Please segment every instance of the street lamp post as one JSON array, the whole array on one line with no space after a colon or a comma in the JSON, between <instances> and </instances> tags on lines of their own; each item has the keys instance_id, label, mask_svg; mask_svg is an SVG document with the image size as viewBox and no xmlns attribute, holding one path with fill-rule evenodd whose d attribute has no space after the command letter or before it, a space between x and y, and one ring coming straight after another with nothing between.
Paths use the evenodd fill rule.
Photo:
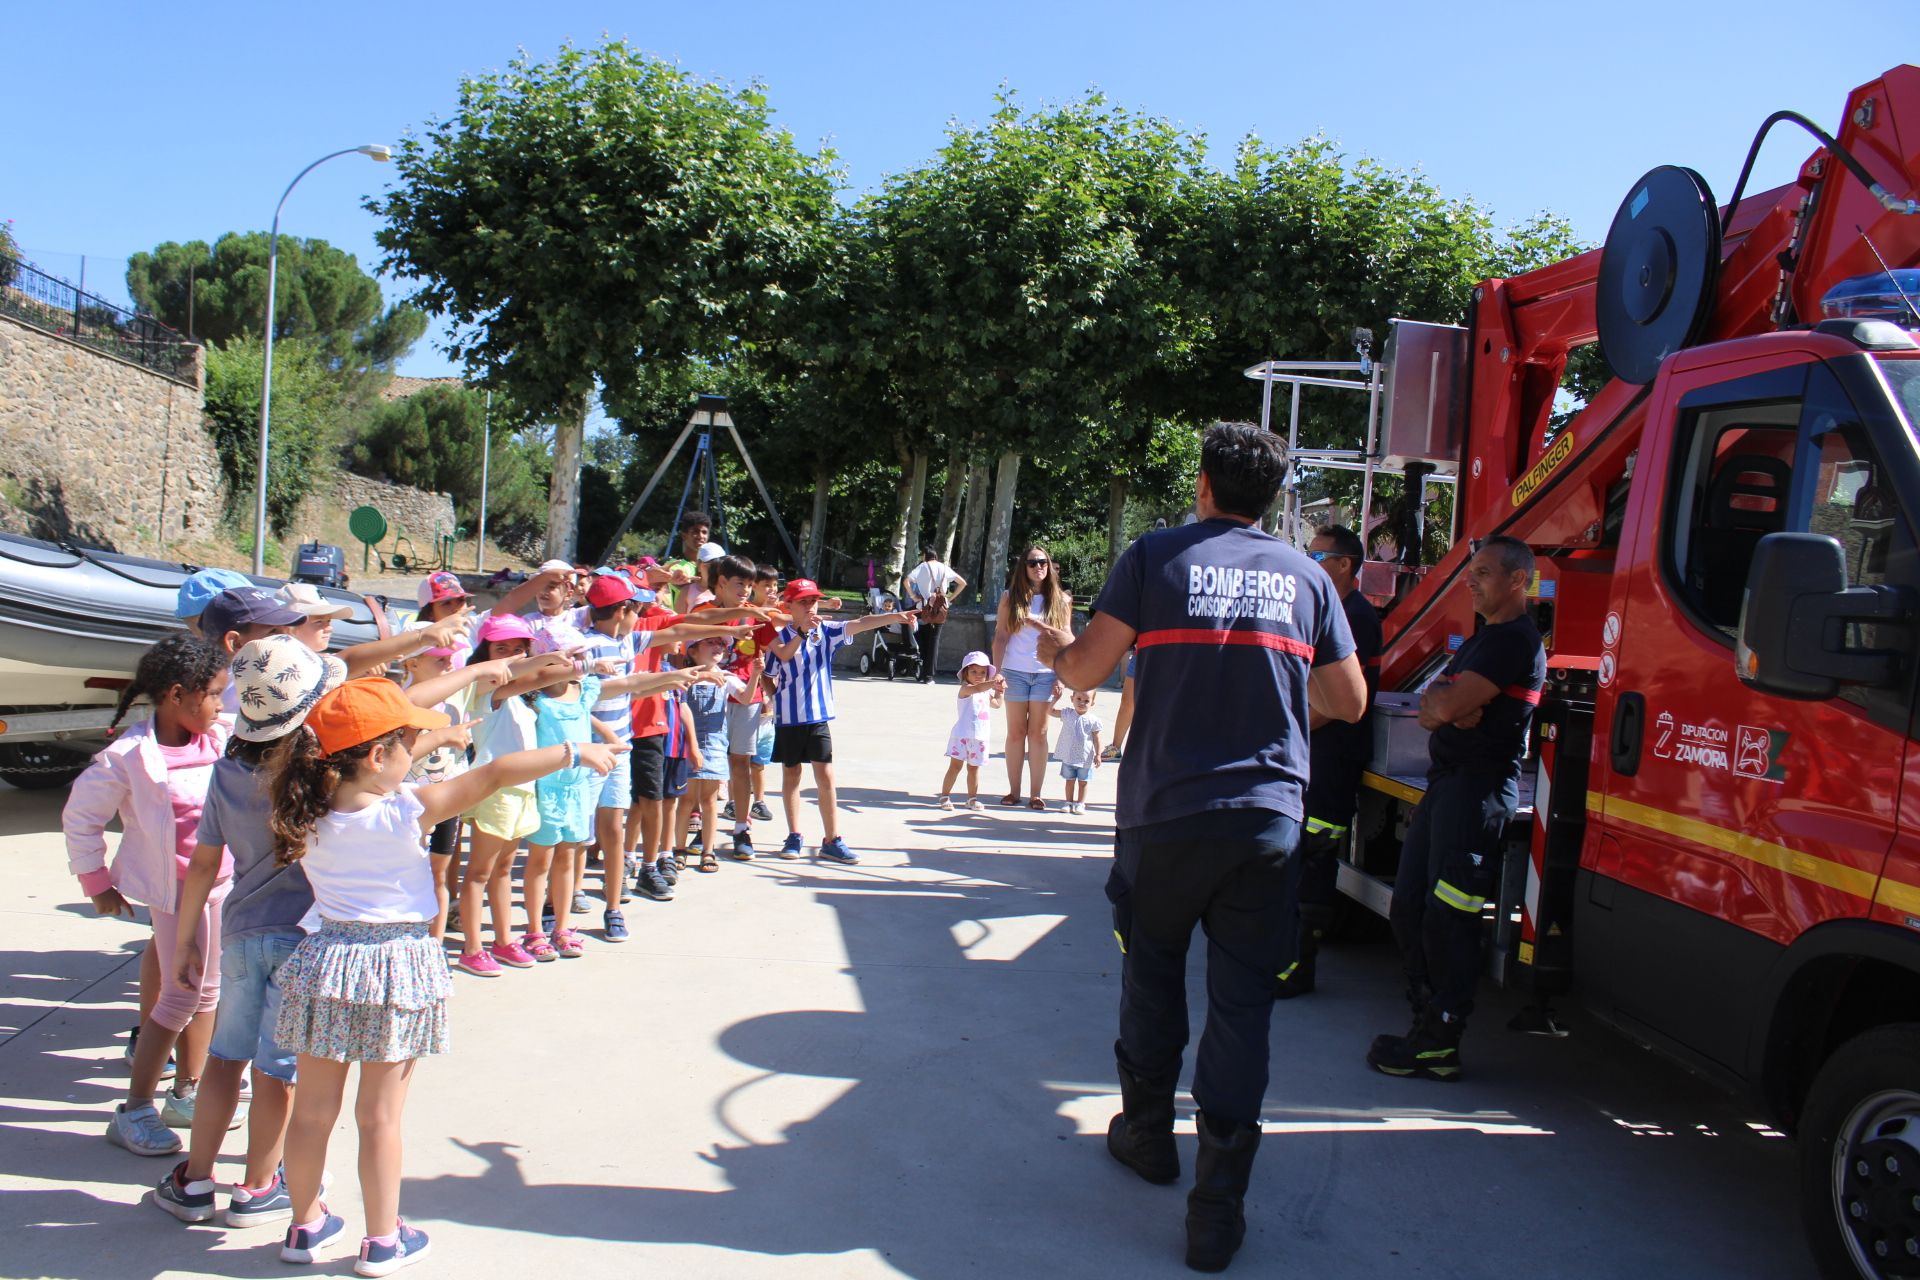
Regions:
<instances>
[{"instance_id":1,"label":"street lamp post","mask_svg":"<svg viewBox=\"0 0 1920 1280\"><path fill-rule=\"evenodd\" d=\"M391 160L391 148L384 144L368 144L331 153L307 165L289 184L276 207L269 241L269 281L264 332L263 383L260 411L252 572L257 576L264 573L264 551L267 529L267 484L271 387L277 272L277 241L280 216L287 198L299 181L320 164L347 154L363 154L378 162Z\"/></svg>"}]
</instances>

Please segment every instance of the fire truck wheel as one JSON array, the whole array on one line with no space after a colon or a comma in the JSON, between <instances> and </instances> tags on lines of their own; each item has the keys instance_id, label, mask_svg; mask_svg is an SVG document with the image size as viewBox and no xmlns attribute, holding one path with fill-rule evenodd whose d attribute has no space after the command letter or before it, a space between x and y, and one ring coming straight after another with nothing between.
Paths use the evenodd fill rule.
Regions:
<instances>
[{"instance_id":1,"label":"fire truck wheel","mask_svg":"<svg viewBox=\"0 0 1920 1280\"><path fill-rule=\"evenodd\" d=\"M1801 1199L1806 1231L1821 1274L1829 1280L1907 1276L1920 1272L1920 1024L1895 1024L1866 1032L1845 1043L1823 1064L1809 1092L1800 1123Z\"/></svg>"}]
</instances>

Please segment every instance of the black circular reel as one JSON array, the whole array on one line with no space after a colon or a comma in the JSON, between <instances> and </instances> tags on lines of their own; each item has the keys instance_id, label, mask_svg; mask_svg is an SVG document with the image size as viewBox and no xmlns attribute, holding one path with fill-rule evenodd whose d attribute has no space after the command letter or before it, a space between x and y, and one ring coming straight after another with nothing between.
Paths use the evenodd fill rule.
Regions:
<instances>
[{"instance_id":1,"label":"black circular reel","mask_svg":"<svg viewBox=\"0 0 1920 1280\"><path fill-rule=\"evenodd\" d=\"M1704 178L1689 168L1660 165L1636 182L1613 219L1602 253L1595 298L1598 342L1604 359L1615 377L1637 385L1651 382L1665 357L1699 340L1714 309L1714 290L1721 258L1720 222L1716 202Z\"/></svg>"}]
</instances>

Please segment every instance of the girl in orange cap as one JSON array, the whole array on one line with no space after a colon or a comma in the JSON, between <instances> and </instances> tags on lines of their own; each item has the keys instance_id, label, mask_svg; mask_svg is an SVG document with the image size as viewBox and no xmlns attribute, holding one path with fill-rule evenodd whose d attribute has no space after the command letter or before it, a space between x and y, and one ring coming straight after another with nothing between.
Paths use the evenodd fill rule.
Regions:
<instances>
[{"instance_id":1,"label":"girl in orange cap","mask_svg":"<svg viewBox=\"0 0 1920 1280\"><path fill-rule=\"evenodd\" d=\"M448 965L429 928L439 906L423 837L436 825L503 787L522 786L559 769L582 766L605 775L623 747L573 743L503 754L448 781L422 786L404 782L420 731L447 725L447 715L417 707L390 681L376 677L351 681L319 698L273 768L271 825L277 858L304 867L322 923L286 960L276 1039L298 1055L299 1081L284 1154L294 1216L280 1254L285 1262L305 1263L345 1229L343 1219L329 1213L319 1195L328 1139L338 1116L350 1064L360 1063L358 1116L366 1232L355 1269L360 1275L383 1276L426 1254L427 1236L398 1218L402 1113L415 1059L448 1049Z\"/></svg>"}]
</instances>

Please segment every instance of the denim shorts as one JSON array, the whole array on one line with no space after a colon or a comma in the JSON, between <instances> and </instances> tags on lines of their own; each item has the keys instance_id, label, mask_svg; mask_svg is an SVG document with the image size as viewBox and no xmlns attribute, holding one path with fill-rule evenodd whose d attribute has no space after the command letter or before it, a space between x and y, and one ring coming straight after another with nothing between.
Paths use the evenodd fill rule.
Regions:
<instances>
[{"instance_id":1,"label":"denim shorts","mask_svg":"<svg viewBox=\"0 0 1920 1280\"><path fill-rule=\"evenodd\" d=\"M296 1078L297 1054L282 1049L273 1036L281 1005L279 970L305 936L297 927L258 933L223 942L220 964L221 994L209 1051L212 1057L233 1063L251 1060L264 1074L290 1085Z\"/></svg>"},{"instance_id":2,"label":"denim shorts","mask_svg":"<svg viewBox=\"0 0 1920 1280\"><path fill-rule=\"evenodd\" d=\"M1050 670L1027 672L1006 670L1001 673L1006 678L1007 686L1004 697L1004 702L1033 702L1052 703L1056 675Z\"/></svg>"},{"instance_id":3,"label":"denim shorts","mask_svg":"<svg viewBox=\"0 0 1920 1280\"><path fill-rule=\"evenodd\" d=\"M601 781L596 807L602 809L609 808L626 809L631 805L632 795L631 765L630 754L623 752L615 757L613 766Z\"/></svg>"},{"instance_id":4,"label":"denim shorts","mask_svg":"<svg viewBox=\"0 0 1920 1280\"><path fill-rule=\"evenodd\" d=\"M1065 781L1088 781L1091 776L1091 766L1067 764L1063 763L1060 768L1061 776Z\"/></svg>"}]
</instances>

